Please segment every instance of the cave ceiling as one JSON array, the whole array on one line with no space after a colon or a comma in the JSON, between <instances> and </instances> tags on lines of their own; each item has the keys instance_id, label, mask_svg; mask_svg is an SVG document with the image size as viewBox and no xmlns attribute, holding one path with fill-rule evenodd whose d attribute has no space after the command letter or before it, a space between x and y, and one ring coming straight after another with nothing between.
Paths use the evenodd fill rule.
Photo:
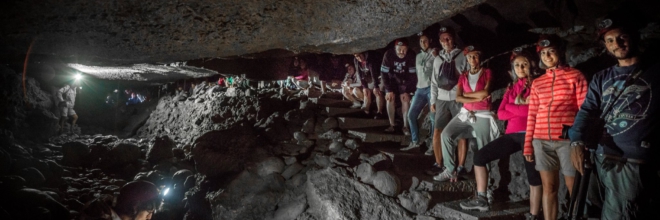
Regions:
<instances>
[{"instance_id":1,"label":"cave ceiling","mask_svg":"<svg viewBox=\"0 0 660 220\"><path fill-rule=\"evenodd\" d=\"M480 35L472 30L482 30L503 37L529 39L511 34L535 28L556 27L563 30L577 26L592 27L598 18L621 5L620 0L422 0L217 0L190 0L186 1L166 0L143 1L135 0L101 1L73 0L27 0L6 2L0 11L0 50L2 58L10 60L25 56L27 51L36 56L55 57L70 67L74 64L96 69L106 66L116 69L129 68L138 64L139 71L150 71L144 65L169 66L160 70L159 74L167 74L171 63L195 60L213 59L224 61L242 59L279 58L302 53L321 53L346 54L382 48L396 38L412 36L421 31L435 29L440 24L457 27L461 38L474 41ZM645 1L629 1L641 8ZM194 68L175 73L184 76ZM200 64L200 71L205 72L204 66Z\"/></svg>"}]
</instances>

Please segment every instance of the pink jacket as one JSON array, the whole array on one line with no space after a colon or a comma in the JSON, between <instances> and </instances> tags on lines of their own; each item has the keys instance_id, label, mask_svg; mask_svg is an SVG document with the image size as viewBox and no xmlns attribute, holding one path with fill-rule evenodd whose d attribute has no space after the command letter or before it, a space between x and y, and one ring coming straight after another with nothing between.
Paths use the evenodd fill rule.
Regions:
<instances>
[{"instance_id":1,"label":"pink jacket","mask_svg":"<svg viewBox=\"0 0 660 220\"><path fill-rule=\"evenodd\" d=\"M483 68L478 80L474 91L470 87L468 78L469 72L465 72L461 74L458 81L457 86L461 87L463 92L472 92L483 90L488 82L491 80L491 69ZM470 111L486 110L490 110L491 97L490 97L478 102L468 103L463 104L464 108Z\"/></svg>"},{"instance_id":2,"label":"pink jacket","mask_svg":"<svg viewBox=\"0 0 660 220\"><path fill-rule=\"evenodd\" d=\"M501 103L498 109L498 120L508 120L506 129L505 134L515 133L523 131L526 131L527 118L528 114L528 105L521 105L515 104L516 97L523 92L525 93L521 97L527 98L530 93L530 88L525 89L526 79L519 79L512 87L508 89L504 95Z\"/></svg>"}]
</instances>

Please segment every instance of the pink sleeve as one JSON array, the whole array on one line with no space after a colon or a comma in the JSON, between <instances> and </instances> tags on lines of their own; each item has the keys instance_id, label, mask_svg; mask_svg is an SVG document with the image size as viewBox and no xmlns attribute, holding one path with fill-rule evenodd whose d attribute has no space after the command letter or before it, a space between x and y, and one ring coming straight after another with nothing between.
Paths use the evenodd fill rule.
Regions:
<instances>
[{"instance_id":1,"label":"pink sleeve","mask_svg":"<svg viewBox=\"0 0 660 220\"><path fill-rule=\"evenodd\" d=\"M508 107L511 97L511 96L515 95L514 92L514 88L510 88L505 94L499 107L497 112L499 121L500 120L508 120L514 117L516 115L512 112L510 112Z\"/></svg>"}]
</instances>

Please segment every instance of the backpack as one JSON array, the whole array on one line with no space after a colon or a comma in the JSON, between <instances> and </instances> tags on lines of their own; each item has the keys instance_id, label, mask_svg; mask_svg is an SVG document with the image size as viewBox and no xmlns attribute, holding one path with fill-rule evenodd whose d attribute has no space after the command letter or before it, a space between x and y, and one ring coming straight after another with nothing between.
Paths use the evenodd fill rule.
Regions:
<instances>
[{"instance_id":1,"label":"backpack","mask_svg":"<svg viewBox=\"0 0 660 220\"><path fill-rule=\"evenodd\" d=\"M455 54L457 55L452 56L450 60L442 63L439 68L438 73L439 73L436 79L438 87L444 90L451 90L457 85L460 75L457 70L455 64L455 59L460 53ZM446 74L448 73L454 73L452 74Z\"/></svg>"}]
</instances>

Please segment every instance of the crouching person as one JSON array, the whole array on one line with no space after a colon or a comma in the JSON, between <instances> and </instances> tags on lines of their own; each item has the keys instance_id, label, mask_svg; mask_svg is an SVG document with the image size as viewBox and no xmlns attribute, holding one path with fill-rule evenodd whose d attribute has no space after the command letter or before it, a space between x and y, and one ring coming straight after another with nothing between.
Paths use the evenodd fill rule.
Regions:
<instances>
[{"instance_id":1,"label":"crouching person","mask_svg":"<svg viewBox=\"0 0 660 220\"><path fill-rule=\"evenodd\" d=\"M354 104L350 107L355 109L363 107L361 106L363 105L359 102L364 100L364 94L363 94L359 75L355 72L355 67L347 64L346 66L347 72L344 79L342 83L342 93L344 97Z\"/></svg>"},{"instance_id":2,"label":"crouching person","mask_svg":"<svg viewBox=\"0 0 660 220\"><path fill-rule=\"evenodd\" d=\"M489 90L491 79L491 73L490 69L482 68L480 64L481 51L473 46L467 46L463 52L469 66L469 70L460 75L456 89L456 101L463 104L463 106L458 114L447 125L441 134L442 148L445 170L433 178L437 181L445 181L449 180L453 182L457 181L458 175L464 171L464 167L461 165L467 155L467 147L463 152L457 151L459 139L468 139L475 138L478 149L482 149L485 145L499 136L499 130L495 121L495 116L490 110L490 105L491 99L489 94Z\"/></svg>"},{"instance_id":3,"label":"crouching person","mask_svg":"<svg viewBox=\"0 0 660 220\"><path fill-rule=\"evenodd\" d=\"M462 209L471 210L487 211L492 203L493 197L491 191L487 190L488 180L488 172L486 168L487 164L495 160L507 157L522 150L524 142L528 111L528 100L533 77L536 72L536 64L532 57L529 53L522 51L522 48L518 48L512 52L511 61L513 84L505 93L497 113L499 120L507 120L506 134L496 139L489 143L475 154L474 159L474 169L477 187L477 195L464 202L459 203ZM527 215L527 219L538 219L538 214L540 209L542 188L540 174L535 168L535 163L526 161L524 163L528 181L530 186L530 211Z\"/></svg>"}]
</instances>

